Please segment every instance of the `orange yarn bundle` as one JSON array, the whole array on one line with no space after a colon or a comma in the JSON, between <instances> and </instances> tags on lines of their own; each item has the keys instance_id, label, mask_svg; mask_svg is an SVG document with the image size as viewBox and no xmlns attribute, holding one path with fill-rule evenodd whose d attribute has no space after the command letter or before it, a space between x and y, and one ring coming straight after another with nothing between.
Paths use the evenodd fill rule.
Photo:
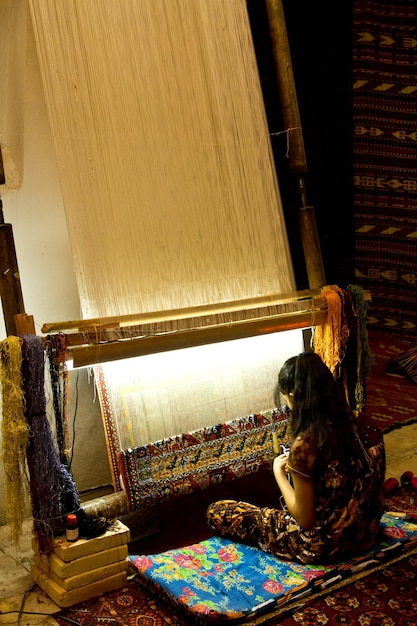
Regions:
<instances>
[{"instance_id":1,"label":"orange yarn bundle","mask_svg":"<svg viewBox=\"0 0 417 626\"><path fill-rule=\"evenodd\" d=\"M329 368L334 376L338 378L340 364L342 363L347 339L349 335L349 330L342 315L342 300L340 296L341 290L335 286L324 288L322 294L327 302L328 314L325 324L315 327L312 342L312 346L315 352L319 355Z\"/></svg>"}]
</instances>

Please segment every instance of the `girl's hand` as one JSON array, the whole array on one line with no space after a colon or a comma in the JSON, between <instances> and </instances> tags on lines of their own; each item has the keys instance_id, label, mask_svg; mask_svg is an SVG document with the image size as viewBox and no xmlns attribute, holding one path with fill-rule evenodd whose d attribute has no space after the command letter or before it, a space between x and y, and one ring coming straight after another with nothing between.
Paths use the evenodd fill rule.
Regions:
<instances>
[{"instance_id":1,"label":"girl's hand","mask_svg":"<svg viewBox=\"0 0 417 626\"><path fill-rule=\"evenodd\" d=\"M285 468L288 457L288 455L286 454L281 454L276 457L275 458L273 462L273 468L274 474L277 472L281 472L285 474L287 473Z\"/></svg>"}]
</instances>

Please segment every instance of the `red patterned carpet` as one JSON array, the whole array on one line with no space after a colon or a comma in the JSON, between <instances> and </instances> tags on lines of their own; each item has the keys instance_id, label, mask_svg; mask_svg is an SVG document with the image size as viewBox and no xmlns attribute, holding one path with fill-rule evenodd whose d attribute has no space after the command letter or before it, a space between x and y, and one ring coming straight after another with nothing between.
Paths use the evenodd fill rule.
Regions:
<instances>
[{"instance_id":1,"label":"red patterned carpet","mask_svg":"<svg viewBox=\"0 0 417 626\"><path fill-rule=\"evenodd\" d=\"M391 359L400 356L409 350L411 346L416 345L417 340L409 338L398 338L387 333L370 330L369 335L369 345L374 357L371 373L366 392L366 411L375 419L381 430L385 433L405 425L417 422L417 384L404 376L392 375L386 372Z\"/></svg>"},{"instance_id":2,"label":"red patterned carpet","mask_svg":"<svg viewBox=\"0 0 417 626\"><path fill-rule=\"evenodd\" d=\"M363 578L305 607L291 616L283 619L275 623L283 626L289 626L299 624L306 626L321 625L329 625L394 626L417 626L417 556L410 556L409 558L398 562L390 567Z\"/></svg>"}]
</instances>

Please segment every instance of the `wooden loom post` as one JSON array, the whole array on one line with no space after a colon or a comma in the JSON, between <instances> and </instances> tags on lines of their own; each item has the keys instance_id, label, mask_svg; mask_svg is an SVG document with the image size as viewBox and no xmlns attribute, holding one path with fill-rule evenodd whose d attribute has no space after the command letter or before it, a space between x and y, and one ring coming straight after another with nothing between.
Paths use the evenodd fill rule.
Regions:
<instances>
[{"instance_id":1,"label":"wooden loom post","mask_svg":"<svg viewBox=\"0 0 417 626\"><path fill-rule=\"evenodd\" d=\"M4 224L2 199L0 197L0 294L1 298L6 331L7 335L15 335L20 333L22 329L21 321L23 321L25 333L29 332L35 335L33 320L28 326L28 317L25 313L23 297L13 236L12 228L11 224Z\"/></svg>"},{"instance_id":2,"label":"wooden loom post","mask_svg":"<svg viewBox=\"0 0 417 626\"><path fill-rule=\"evenodd\" d=\"M326 283L313 205L308 205L304 177L307 172L307 167L302 130L296 92L282 0L265 0L271 37L276 72L284 123L288 133L289 157L290 169L294 175L298 177L298 189L300 198L299 217L299 224L310 290L326 285Z\"/></svg>"}]
</instances>

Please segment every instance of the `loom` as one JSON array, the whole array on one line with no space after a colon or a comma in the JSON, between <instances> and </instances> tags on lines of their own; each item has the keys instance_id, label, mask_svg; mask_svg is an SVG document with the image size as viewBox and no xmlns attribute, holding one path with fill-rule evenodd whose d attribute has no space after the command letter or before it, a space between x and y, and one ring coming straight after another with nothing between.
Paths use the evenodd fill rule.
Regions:
<instances>
[{"instance_id":1,"label":"loom","mask_svg":"<svg viewBox=\"0 0 417 626\"><path fill-rule=\"evenodd\" d=\"M323 290L326 285L313 209L308 203L304 180L307 168L282 3L278 0L265 0L278 81L290 170L297 182L299 197L299 222L309 288L300 292L296 289L279 192L245 2L241 0L194 0L176 4L152 0L135 4L127 0L101 3L72 0L69 14L67 2L29 1L52 132L54 137L84 319L45 323L41 333L65 336L67 354L75 367L94 365L104 412L103 388L112 387L101 363L291 331L300 331L291 351L302 349L301 330L326 324L329 303ZM125 508L116 459L122 451L113 431L118 429L117 420L106 426L114 485L117 514ZM11 334L30 333L30 322L21 302L16 308ZM189 429L198 439L211 424L196 421ZM240 414L223 420L235 427L249 416ZM257 429L267 406L260 406L252 421ZM275 418L271 412L261 428L268 429ZM167 430L160 440L185 433ZM125 269L118 261L128 255L130 265ZM138 446L150 443L142 433ZM98 510L105 513L106 502L99 502ZM163 91L158 76L164 72Z\"/></svg>"}]
</instances>

